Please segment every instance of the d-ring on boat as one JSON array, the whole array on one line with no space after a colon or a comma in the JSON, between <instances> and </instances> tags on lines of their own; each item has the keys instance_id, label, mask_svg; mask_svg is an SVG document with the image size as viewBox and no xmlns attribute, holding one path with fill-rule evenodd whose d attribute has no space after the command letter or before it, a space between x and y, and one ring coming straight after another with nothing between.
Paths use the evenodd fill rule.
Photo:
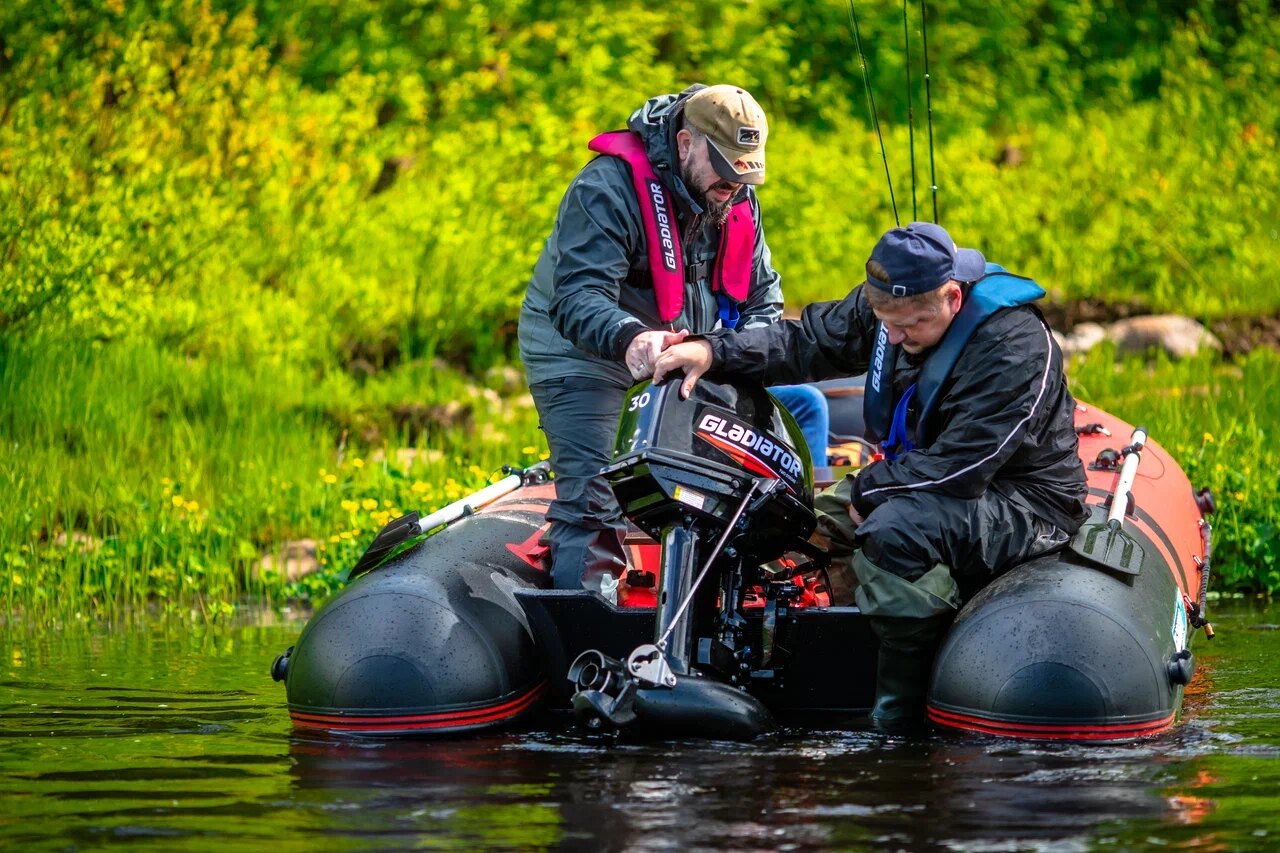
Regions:
<instances>
[{"instance_id":1,"label":"d-ring on boat","mask_svg":"<svg viewBox=\"0 0 1280 853\"><path fill-rule=\"evenodd\" d=\"M627 398L609 478L634 531L628 540L631 562L611 601L598 592L550 590L542 536L553 489L544 466L533 466L423 519L412 513L387 525L355 568L348 586L312 618L293 647L276 659L271 674L284 683L294 727L348 737L448 735L557 722L551 711L571 711L587 725L746 740L787 721L836 727L868 711L874 699L876 639L857 607L832 605L823 582L826 556L807 541L815 525L812 476L795 423L760 386L701 381L688 401L680 399L677 383L637 385ZM1195 627L1213 635L1203 610L1210 569L1212 496L1194 492L1182 470L1145 432L1097 409L1077 409L1080 461L1087 471L1092 518L1065 549L1019 564L982 590L959 612L937 655L928 701L928 718L939 727L1035 739L1120 740L1158 733L1174 724L1195 665L1190 646Z\"/></svg>"}]
</instances>

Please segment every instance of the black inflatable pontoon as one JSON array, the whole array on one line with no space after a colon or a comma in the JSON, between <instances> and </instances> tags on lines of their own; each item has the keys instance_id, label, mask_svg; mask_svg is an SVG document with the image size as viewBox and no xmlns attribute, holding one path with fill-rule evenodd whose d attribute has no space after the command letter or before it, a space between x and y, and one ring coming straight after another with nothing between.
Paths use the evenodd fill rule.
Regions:
<instances>
[{"instance_id":1,"label":"black inflatable pontoon","mask_svg":"<svg viewBox=\"0 0 1280 853\"><path fill-rule=\"evenodd\" d=\"M415 514L387 525L346 588L309 621L295 646L278 658L271 671L286 684L290 715L297 728L351 736L444 735L556 720L538 713L571 710L588 726L653 728L665 734L750 738L784 721L832 726L854 723L873 703L876 641L856 606L831 606L824 582L825 555L807 543L814 526L812 477L795 424L760 387L702 381L689 401L679 399L677 383L637 386L629 396L609 477L635 532L629 540L632 566L611 593L550 590L541 538L553 489L542 466L519 472L465 501L420 520ZM1192 668L1190 629L1202 624L1209 555L1208 494L1195 495L1178 466L1140 430L1083 406L1077 418L1094 516L1068 548L1017 567L986 588L963 608L938 653L928 715L939 726L1028 738L1122 739L1159 732L1174 723ZM395 544L440 529L377 565Z\"/></svg>"}]
</instances>

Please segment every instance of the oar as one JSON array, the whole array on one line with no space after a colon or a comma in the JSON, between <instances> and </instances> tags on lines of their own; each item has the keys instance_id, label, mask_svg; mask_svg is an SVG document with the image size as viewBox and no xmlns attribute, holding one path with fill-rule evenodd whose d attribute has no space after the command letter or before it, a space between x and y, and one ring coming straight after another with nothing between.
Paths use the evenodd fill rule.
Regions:
<instances>
[{"instance_id":1,"label":"oar","mask_svg":"<svg viewBox=\"0 0 1280 853\"><path fill-rule=\"evenodd\" d=\"M349 574L349 580L377 567L400 545L440 527L472 514L478 509L514 491L524 485L547 480L550 472L549 463L544 461L524 469L504 467L509 476L422 517L415 510L395 519L382 528Z\"/></svg>"},{"instance_id":2,"label":"oar","mask_svg":"<svg viewBox=\"0 0 1280 853\"><path fill-rule=\"evenodd\" d=\"M1136 427L1132 435L1130 445L1121 451L1124 457L1117 485L1112 495L1109 510L1105 521L1086 524L1076 535L1071 548L1079 554L1106 567L1125 574L1136 575L1140 573L1146 553L1139 542L1122 531L1123 521L1130 502L1130 494L1147 436L1144 427Z\"/></svg>"}]
</instances>

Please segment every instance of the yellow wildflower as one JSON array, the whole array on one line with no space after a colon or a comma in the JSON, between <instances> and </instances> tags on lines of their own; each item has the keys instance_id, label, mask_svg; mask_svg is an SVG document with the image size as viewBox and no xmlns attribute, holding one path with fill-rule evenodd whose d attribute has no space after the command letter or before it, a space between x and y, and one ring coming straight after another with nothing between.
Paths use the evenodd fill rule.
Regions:
<instances>
[{"instance_id":1,"label":"yellow wildflower","mask_svg":"<svg viewBox=\"0 0 1280 853\"><path fill-rule=\"evenodd\" d=\"M1213 435L1208 432L1204 432L1202 440L1204 444L1214 443L1215 440Z\"/></svg>"},{"instance_id":2,"label":"yellow wildflower","mask_svg":"<svg viewBox=\"0 0 1280 853\"><path fill-rule=\"evenodd\" d=\"M372 511L378 509L378 501L371 498L364 498L361 503L362 508L366 511Z\"/></svg>"}]
</instances>

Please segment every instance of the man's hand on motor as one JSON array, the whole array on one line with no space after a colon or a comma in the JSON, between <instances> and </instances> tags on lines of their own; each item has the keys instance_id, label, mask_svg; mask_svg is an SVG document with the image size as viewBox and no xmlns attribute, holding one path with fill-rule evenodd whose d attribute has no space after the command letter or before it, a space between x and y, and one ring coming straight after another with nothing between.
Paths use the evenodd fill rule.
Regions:
<instances>
[{"instance_id":1,"label":"man's hand on motor","mask_svg":"<svg viewBox=\"0 0 1280 853\"><path fill-rule=\"evenodd\" d=\"M668 347L681 342L689 333L687 329L676 332L658 331L644 331L636 336L627 347L624 358L627 367L636 382L648 377L652 374L658 354Z\"/></svg>"},{"instance_id":2,"label":"man's hand on motor","mask_svg":"<svg viewBox=\"0 0 1280 853\"><path fill-rule=\"evenodd\" d=\"M653 377L654 384L659 384L667 374L677 370L684 370L685 378L681 386L681 397L687 400L700 377L712 366L713 357L710 343L704 340L695 340L670 346L659 355L654 366Z\"/></svg>"}]
</instances>

